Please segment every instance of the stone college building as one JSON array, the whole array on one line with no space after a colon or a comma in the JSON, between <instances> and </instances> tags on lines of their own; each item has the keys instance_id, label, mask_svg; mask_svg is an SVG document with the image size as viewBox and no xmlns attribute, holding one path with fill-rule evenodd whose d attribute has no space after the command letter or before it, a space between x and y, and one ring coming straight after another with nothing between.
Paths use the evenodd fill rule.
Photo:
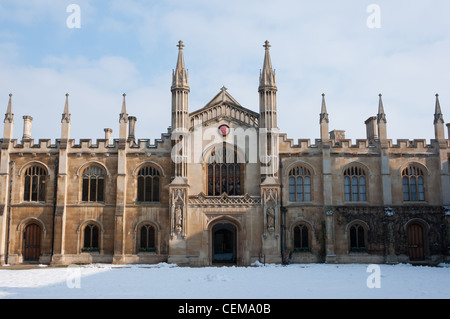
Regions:
<instances>
[{"instance_id":1,"label":"stone college building","mask_svg":"<svg viewBox=\"0 0 450 319\"><path fill-rule=\"evenodd\" d=\"M324 94L319 114L320 138L312 142L308 139L291 140L279 131L277 123L277 89L275 73L272 67L268 40L264 43L265 54L259 78L259 112L255 112L239 104L224 87L202 108L192 111L189 106L189 81L183 54L184 45L180 40L172 84L171 127L153 145L146 139L135 139L136 118L128 115L125 93L119 117L119 139L111 139L112 130L105 127L105 139L76 141L70 137L71 118L67 93L61 123L61 136L53 142L49 139L35 140L31 134L32 116L23 116L23 138L19 140L13 138L14 118L11 94L6 111L0 157L0 264L42 263L47 264L98 263L155 263L164 262L195 266L222 264L249 265L256 261L272 263L410 263L433 264L449 260L450 230L450 143L445 137L445 125L437 94L434 107L435 138L428 144L422 139L391 141L387 134L387 119L380 94L377 114L365 121L367 136L355 142L345 138L345 131L328 129L329 122Z\"/></svg>"}]
</instances>

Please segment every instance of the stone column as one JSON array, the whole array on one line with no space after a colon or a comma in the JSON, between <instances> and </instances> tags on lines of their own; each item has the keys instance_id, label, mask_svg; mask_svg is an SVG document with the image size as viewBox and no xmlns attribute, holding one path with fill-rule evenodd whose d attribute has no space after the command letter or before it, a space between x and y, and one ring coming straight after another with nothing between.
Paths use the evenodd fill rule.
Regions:
<instances>
[{"instance_id":1,"label":"stone column","mask_svg":"<svg viewBox=\"0 0 450 319\"><path fill-rule=\"evenodd\" d=\"M128 141L135 141L135 124L137 120L138 119L134 116L129 116L128 118L129 122L129 126Z\"/></svg>"},{"instance_id":2,"label":"stone column","mask_svg":"<svg viewBox=\"0 0 450 319\"><path fill-rule=\"evenodd\" d=\"M326 239L326 259L326 263L337 263L337 260L335 252L335 245L334 224L334 212L328 209L325 213L325 217Z\"/></svg>"},{"instance_id":3,"label":"stone column","mask_svg":"<svg viewBox=\"0 0 450 319\"><path fill-rule=\"evenodd\" d=\"M66 215L66 205L67 197L68 179L67 175L68 171L68 150L70 146L69 140L70 136L71 116L69 111L68 94L66 94L66 100L61 122L61 139L59 145L59 156L55 163L55 169L57 181L57 185L56 206L54 220L54 234L53 238L54 242L53 252L51 264L65 264L66 262L64 257L65 239Z\"/></svg>"},{"instance_id":4,"label":"stone column","mask_svg":"<svg viewBox=\"0 0 450 319\"><path fill-rule=\"evenodd\" d=\"M112 129L110 128L106 128L104 129L105 135L106 145L110 145L111 143L111 139Z\"/></svg>"},{"instance_id":5,"label":"stone column","mask_svg":"<svg viewBox=\"0 0 450 319\"><path fill-rule=\"evenodd\" d=\"M322 142L322 155L323 177L323 201L325 212L325 219L324 217L325 224L326 238L325 242L326 262L328 263L332 263L336 262L335 245L333 211L332 212L333 200L332 194L333 192L332 169L331 158L331 146L336 140L336 136L332 135L330 141Z\"/></svg>"}]
</instances>

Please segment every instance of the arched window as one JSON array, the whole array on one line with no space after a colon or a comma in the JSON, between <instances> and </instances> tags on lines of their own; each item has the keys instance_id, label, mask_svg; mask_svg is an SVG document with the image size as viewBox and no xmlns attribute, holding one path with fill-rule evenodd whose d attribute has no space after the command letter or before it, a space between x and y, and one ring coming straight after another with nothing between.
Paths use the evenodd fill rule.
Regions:
<instances>
[{"instance_id":1,"label":"arched window","mask_svg":"<svg viewBox=\"0 0 450 319\"><path fill-rule=\"evenodd\" d=\"M211 153L207 161L207 172L208 194L210 196L219 196L226 192L229 195L241 195L242 190L241 183L242 165L238 163L238 156L236 151L229 147L227 148L225 142L222 147L216 147Z\"/></svg>"},{"instance_id":2,"label":"arched window","mask_svg":"<svg viewBox=\"0 0 450 319\"><path fill-rule=\"evenodd\" d=\"M402 172L403 197L403 201L425 201L425 195L424 174L422 168L413 165L409 165L409 166L403 169Z\"/></svg>"},{"instance_id":3,"label":"arched window","mask_svg":"<svg viewBox=\"0 0 450 319\"><path fill-rule=\"evenodd\" d=\"M289 175L289 201L293 202L297 201L298 202L311 201L311 175L310 170L302 166L298 166L290 170Z\"/></svg>"},{"instance_id":4,"label":"arched window","mask_svg":"<svg viewBox=\"0 0 450 319\"><path fill-rule=\"evenodd\" d=\"M100 202L104 201L104 177L105 175L104 170L97 166L92 165L84 169L82 176L83 176L82 195L82 201L91 202Z\"/></svg>"},{"instance_id":5,"label":"arched window","mask_svg":"<svg viewBox=\"0 0 450 319\"><path fill-rule=\"evenodd\" d=\"M153 167L149 166L145 166L139 170L137 180L137 201L142 202L159 202L160 184L160 172Z\"/></svg>"},{"instance_id":6,"label":"arched window","mask_svg":"<svg viewBox=\"0 0 450 319\"><path fill-rule=\"evenodd\" d=\"M345 201L366 201L366 173L364 169L358 166L352 166L344 170L344 187Z\"/></svg>"},{"instance_id":7,"label":"arched window","mask_svg":"<svg viewBox=\"0 0 450 319\"><path fill-rule=\"evenodd\" d=\"M350 251L358 252L362 251L366 251L365 238L365 231L364 227L360 224L356 223L350 227Z\"/></svg>"},{"instance_id":8,"label":"arched window","mask_svg":"<svg viewBox=\"0 0 450 319\"><path fill-rule=\"evenodd\" d=\"M37 166L32 166L27 168L24 175L24 201L45 201L45 195L47 172L43 167Z\"/></svg>"},{"instance_id":9,"label":"arched window","mask_svg":"<svg viewBox=\"0 0 450 319\"><path fill-rule=\"evenodd\" d=\"M84 234L83 246L82 251L98 251L99 249L99 229L97 225L93 224L88 224L84 229L83 236Z\"/></svg>"},{"instance_id":10,"label":"arched window","mask_svg":"<svg viewBox=\"0 0 450 319\"><path fill-rule=\"evenodd\" d=\"M308 228L305 224L300 224L294 227L294 251L309 251L309 239Z\"/></svg>"},{"instance_id":11,"label":"arched window","mask_svg":"<svg viewBox=\"0 0 450 319\"><path fill-rule=\"evenodd\" d=\"M146 224L141 227L140 234L140 242L139 251L146 252L151 251L151 252L155 251L155 229L152 225Z\"/></svg>"}]
</instances>

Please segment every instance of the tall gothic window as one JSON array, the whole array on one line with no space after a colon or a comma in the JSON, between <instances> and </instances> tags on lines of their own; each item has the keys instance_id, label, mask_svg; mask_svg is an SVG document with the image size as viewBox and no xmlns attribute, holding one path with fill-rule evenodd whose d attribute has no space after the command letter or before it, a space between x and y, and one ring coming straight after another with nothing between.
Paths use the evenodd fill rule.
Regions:
<instances>
[{"instance_id":1,"label":"tall gothic window","mask_svg":"<svg viewBox=\"0 0 450 319\"><path fill-rule=\"evenodd\" d=\"M308 228L305 224L300 224L294 227L294 251L309 251L309 241Z\"/></svg>"},{"instance_id":2,"label":"tall gothic window","mask_svg":"<svg viewBox=\"0 0 450 319\"><path fill-rule=\"evenodd\" d=\"M152 225L146 224L141 227L140 236L140 243L139 250L142 251L146 252L151 251L155 251L155 229Z\"/></svg>"},{"instance_id":3,"label":"tall gothic window","mask_svg":"<svg viewBox=\"0 0 450 319\"><path fill-rule=\"evenodd\" d=\"M229 195L241 195L242 190L241 183L242 165L238 163L238 158L236 150L226 146L224 142L223 148L219 147L212 151L207 161L207 172L208 194L210 196L219 196L226 192Z\"/></svg>"},{"instance_id":4,"label":"tall gothic window","mask_svg":"<svg viewBox=\"0 0 450 319\"><path fill-rule=\"evenodd\" d=\"M82 201L91 202L100 202L104 201L104 179L105 175L104 171L99 166L91 165L84 170L82 176L83 176L82 195Z\"/></svg>"},{"instance_id":5,"label":"tall gothic window","mask_svg":"<svg viewBox=\"0 0 450 319\"><path fill-rule=\"evenodd\" d=\"M352 166L344 170L344 187L345 201L366 201L366 173L364 169L358 166Z\"/></svg>"},{"instance_id":6,"label":"tall gothic window","mask_svg":"<svg viewBox=\"0 0 450 319\"><path fill-rule=\"evenodd\" d=\"M137 184L137 201L142 202L159 202L160 182L160 172L152 166L147 166L140 169L138 173Z\"/></svg>"},{"instance_id":7,"label":"tall gothic window","mask_svg":"<svg viewBox=\"0 0 450 319\"><path fill-rule=\"evenodd\" d=\"M24 175L25 176L24 181L24 201L45 201L45 197L46 181L47 173L45 169L39 166L32 166L27 168Z\"/></svg>"},{"instance_id":8,"label":"tall gothic window","mask_svg":"<svg viewBox=\"0 0 450 319\"><path fill-rule=\"evenodd\" d=\"M350 227L350 251L364 251L366 250L365 239L365 230L363 226L359 224L355 224Z\"/></svg>"},{"instance_id":9,"label":"tall gothic window","mask_svg":"<svg viewBox=\"0 0 450 319\"><path fill-rule=\"evenodd\" d=\"M99 249L99 229L97 225L93 224L88 224L84 229L84 234L83 232L84 238L82 251L98 251Z\"/></svg>"},{"instance_id":10,"label":"tall gothic window","mask_svg":"<svg viewBox=\"0 0 450 319\"><path fill-rule=\"evenodd\" d=\"M298 202L311 201L311 175L310 170L301 166L299 166L292 169L289 173L289 201L294 202Z\"/></svg>"},{"instance_id":11,"label":"tall gothic window","mask_svg":"<svg viewBox=\"0 0 450 319\"><path fill-rule=\"evenodd\" d=\"M403 201L425 201L425 194L424 175L423 170L419 167L411 165L402 170L402 174L403 196Z\"/></svg>"}]
</instances>

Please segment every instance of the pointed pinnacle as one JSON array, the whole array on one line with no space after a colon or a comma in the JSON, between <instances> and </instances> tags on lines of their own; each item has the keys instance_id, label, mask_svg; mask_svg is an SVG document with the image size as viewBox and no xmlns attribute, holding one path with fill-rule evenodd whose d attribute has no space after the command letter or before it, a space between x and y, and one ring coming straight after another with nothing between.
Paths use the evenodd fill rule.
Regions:
<instances>
[{"instance_id":1,"label":"pointed pinnacle","mask_svg":"<svg viewBox=\"0 0 450 319\"><path fill-rule=\"evenodd\" d=\"M275 73L272 67L269 48L270 46L269 41L266 40L264 45L263 46L265 49L265 53L263 65L263 69L261 70L260 77L260 89L265 87L269 87L276 88L275 75Z\"/></svg>"},{"instance_id":2,"label":"pointed pinnacle","mask_svg":"<svg viewBox=\"0 0 450 319\"><path fill-rule=\"evenodd\" d=\"M179 49L177 61L175 70L173 71L172 78L172 88L179 87L188 87L188 73L185 67L184 57L183 52L183 48L184 46L183 41L180 40L178 45L177 46Z\"/></svg>"},{"instance_id":3,"label":"pointed pinnacle","mask_svg":"<svg viewBox=\"0 0 450 319\"><path fill-rule=\"evenodd\" d=\"M12 93L10 93L9 96L9 100L7 108L7 114L12 114Z\"/></svg>"},{"instance_id":4,"label":"pointed pinnacle","mask_svg":"<svg viewBox=\"0 0 450 319\"><path fill-rule=\"evenodd\" d=\"M438 96L440 95L436 94L435 115L434 113L434 124L440 123L444 123L443 115L441 109L439 100Z\"/></svg>"},{"instance_id":5,"label":"pointed pinnacle","mask_svg":"<svg viewBox=\"0 0 450 319\"><path fill-rule=\"evenodd\" d=\"M326 94L322 93L322 101L321 112L322 114L326 114L327 113L325 99L325 95Z\"/></svg>"},{"instance_id":6,"label":"pointed pinnacle","mask_svg":"<svg viewBox=\"0 0 450 319\"><path fill-rule=\"evenodd\" d=\"M12 104L12 95L10 92L9 96L9 100L6 113L5 116L4 123L8 122L11 123L13 122Z\"/></svg>"},{"instance_id":7,"label":"pointed pinnacle","mask_svg":"<svg viewBox=\"0 0 450 319\"><path fill-rule=\"evenodd\" d=\"M269 41L266 40L264 45L263 46L265 49L265 55L263 67L263 73L266 69L266 71L272 72L272 67L270 55L269 51L269 47L272 45L269 45Z\"/></svg>"},{"instance_id":8,"label":"pointed pinnacle","mask_svg":"<svg viewBox=\"0 0 450 319\"><path fill-rule=\"evenodd\" d=\"M61 122L65 121L66 123L70 123L69 103L68 100L69 95L67 92L65 95L66 97L65 102L64 111L62 115L62 119Z\"/></svg>"},{"instance_id":9,"label":"pointed pinnacle","mask_svg":"<svg viewBox=\"0 0 450 319\"><path fill-rule=\"evenodd\" d=\"M386 114L384 112L384 109L382 99L382 95L380 92L379 96L379 100L378 113L378 115Z\"/></svg>"},{"instance_id":10,"label":"pointed pinnacle","mask_svg":"<svg viewBox=\"0 0 450 319\"><path fill-rule=\"evenodd\" d=\"M176 68L176 73L179 72L184 71L185 68L183 51L182 51L184 46L183 41L180 40L178 45L176 46L179 47L179 51L178 56Z\"/></svg>"},{"instance_id":11,"label":"pointed pinnacle","mask_svg":"<svg viewBox=\"0 0 450 319\"><path fill-rule=\"evenodd\" d=\"M434 95L436 96L435 112L435 114L442 114L439 100L439 94Z\"/></svg>"},{"instance_id":12,"label":"pointed pinnacle","mask_svg":"<svg viewBox=\"0 0 450 319\"><path fill-rule=\"evenodd\" d=\"M377 123L382 123L380 122L386 123L386 114L384 113L384 109L382 100L381 96L383 95L379 94L379 102L377 118Z\"/></svg>"}]
</instances>

